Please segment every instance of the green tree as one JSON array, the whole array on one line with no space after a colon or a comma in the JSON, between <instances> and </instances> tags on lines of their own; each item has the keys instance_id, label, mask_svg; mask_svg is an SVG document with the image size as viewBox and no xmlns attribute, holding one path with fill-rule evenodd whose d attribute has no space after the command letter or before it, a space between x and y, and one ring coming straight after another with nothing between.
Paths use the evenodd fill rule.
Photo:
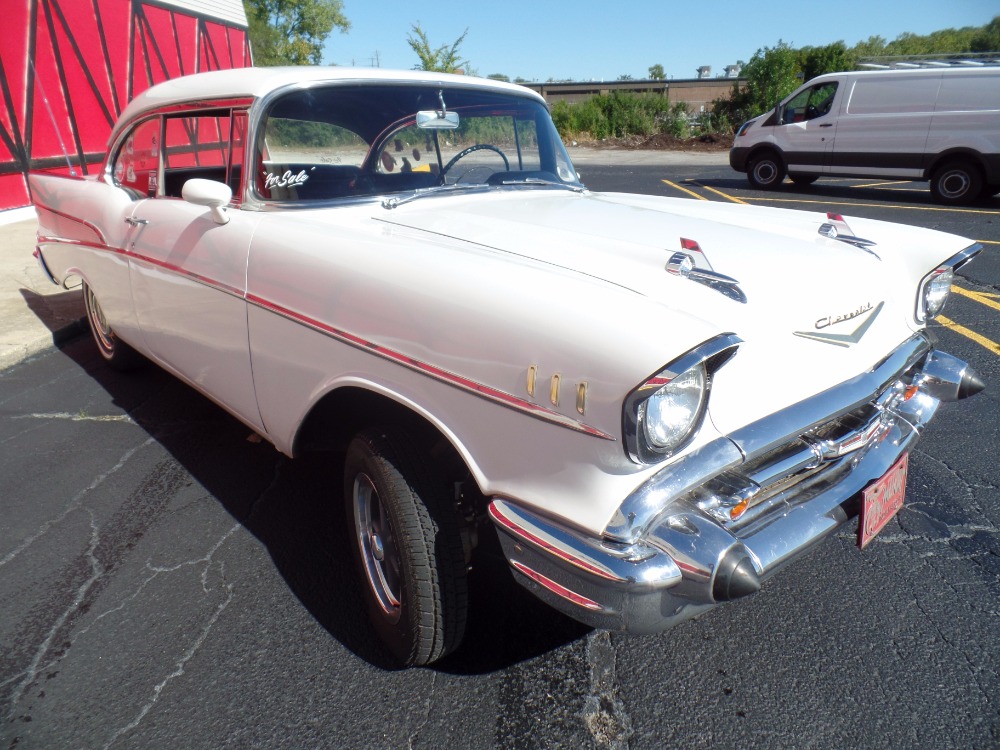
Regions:
<instances>
[{"instance_id":1,"label":"green tree","mask_svg":"<svg viewBox=\"0 0 1000 750\"><path fill-rule=\"evenodd\" d=\"M418 57L419 63L414 66L414 70L420 70L449 73L463 72L472 73L469 67L469 61L462 58L459 48L464 41L468 33L468 28L450 45L446 44L434 48L418 22L412 25L412 32L408 37L407 42Z\"/></svg>"},{"instance_id":2,"label":"green tree","mask_svg":"<svg viewBox=\"0 0 1000 750\"><path fill-rule=\"evenodd\" d=\"M351 24L343 13L343 0L243 0L249 26L249 32L255 65L260 66L321 64L324 42L335 27L346 33Z\"/></svg>"},{"instance_id":3,"label":"green tree","mask_svg":"<svg viewBox=\"0 0 1000 750\"><path fill-rule=\"evenodd\" d=\"M1000 16L997 16L988 24L980 29L972 38L969 51L974 52L993 52L1000 51Z\"/></svg>"},{"instance_id":4,"label":"green tree","mask_svg":"<svg viewBox=\"0 0 1000 750\"><path fill-rule=\"evenodd\" d=\"M853 70L857 61L856 55L848 49L842 40L822 47L805 47L800 50L800 65L803 75L803 79L807 81L819 75L827 73Z\"/></svg>"},{"instance_id":5,"label":"green tree","mask_svg":"<svg viewBox=\"0 0 1000 750\"><path fill-rule=\"evenodd\" d=\"M494 73L487 76L488 79L500 81L505 82L510 82L510 78L506 75L501 73Z\"/></svg>"},{"instance_id":6,"label":"green tree","mask_svg":"<svg viewBox=\"0 0 1000 750\"><path fill-rule=\"evenodd\" d=\"M664 69L661 64L654 64L648 68L648 75L650 80L664 80L666 77Z\"/></svg>"},{"instance_id":7,"label":"green tree","mask_svg":"<svg viewBox=\"0 0 1000 750\"><path fill-rule=\"evenodd\" d=\"M799 78L798 52L781 40L772 48L764 47L756 52L748 63L742 66L741 75L745 80L745 87L734 94L734 98L741 107L752 113L751 117L773 108L777 102L795 89L801 82Z\"/></svg>"}]
</instances>

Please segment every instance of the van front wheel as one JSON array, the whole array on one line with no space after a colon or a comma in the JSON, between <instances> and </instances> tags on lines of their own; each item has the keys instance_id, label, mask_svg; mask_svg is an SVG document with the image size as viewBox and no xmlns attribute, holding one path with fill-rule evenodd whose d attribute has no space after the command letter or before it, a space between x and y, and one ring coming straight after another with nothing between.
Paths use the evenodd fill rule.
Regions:
<instances>
[{"instance_id":1,"label":"van front wheel","mask_svg":"<svg viewBox=\"0 0 1000 750\"><path fill-rule=\"evenodd\" d=\"M961 160L949 161L937 168L931 176L930 185L931 194L936 202L948 205L961 205L971 203L979 197L983 188L984 181L978 167L969 161Z\"/></svg>"},{"instance_id":2,"label":"van front wheel","mask_svg":"<svg viewBox=\"0 0 1000 750\"><path fill-rule=\"evenodd\" d=\"M747 173L748 182L755 188L766 190L776 189L782 182L785 176L785 168L779 157L771 151L752 156Z\"/></svg>"}]
</instances>

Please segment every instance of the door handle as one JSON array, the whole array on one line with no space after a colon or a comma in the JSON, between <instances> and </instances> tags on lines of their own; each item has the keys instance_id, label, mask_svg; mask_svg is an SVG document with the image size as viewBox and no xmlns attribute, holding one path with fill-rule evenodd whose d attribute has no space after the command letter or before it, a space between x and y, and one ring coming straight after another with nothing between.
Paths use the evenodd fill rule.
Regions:
<instances>
[{"instance_id":1,"label":"door handle","mask_svg":"<svg viewBox=\"0 0 1000 750\"><path fill-rule=\"evenodd\" d=\"M132 217L128 217L123 220L129 225L134 227L144 225L148 225L149 221L145 219L139 219Z\"/></svg>"},{"instance_id":2,"label":"door handle","mask_svg":"<svg viewBox=\"0 0 1000 750\"><path fill-rule=\"evenodd\" d=\"M818 126L821 128L828 128L833 126L832 123L825 123Z\"/></svg>"}]
</instances>

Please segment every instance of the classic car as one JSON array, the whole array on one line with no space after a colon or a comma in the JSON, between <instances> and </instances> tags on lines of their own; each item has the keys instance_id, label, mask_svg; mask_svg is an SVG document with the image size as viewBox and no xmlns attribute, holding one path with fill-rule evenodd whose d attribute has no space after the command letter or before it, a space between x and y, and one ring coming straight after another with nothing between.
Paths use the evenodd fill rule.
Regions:
<instances>
[{"instance_id":1,"label":"classic car","mask_svg":"<svg viewBox=\"0 0 1000 750\"><path fill-rule=\"evenodd\" d=\"M856 517L863 547L903 504L909 452L940 404L974 394L984 385L967 364L937 349L927 324L943 310L955 272L982 248L956 235L831 214L590 191L580 181L540 96L522 87L464 76L335 68L272 68L200 73L156 85L131 101L114 128L100 173L83 178L32 175L30 182L40 224L36 256L55 284L82 285L87 319L101 357L117 369L150 359L209 397L290 457L315 449L344 453L343 510L373 627L400 663L420 666L452 653L464 636L472 555L485 542L502 550L516 579L550 605L591 627L656 633L719 604L754 594L771 574Z\"/></svg>"}]
</instances>

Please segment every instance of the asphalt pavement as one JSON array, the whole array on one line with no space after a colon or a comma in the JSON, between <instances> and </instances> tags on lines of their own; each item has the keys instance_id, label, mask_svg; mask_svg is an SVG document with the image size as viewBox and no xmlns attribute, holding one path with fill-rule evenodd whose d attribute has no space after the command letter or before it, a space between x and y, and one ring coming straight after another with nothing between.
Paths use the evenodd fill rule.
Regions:
<instances>
[{"instance_id":1,"label":"asphalt pavement","mask_svg":"<svg viewBox=\"0 0 1000 750\"><path fill-rule=\"evenodd\" d=\"M46 276L33 256L36 240L37 222L31 209L0 210L0 322L0 371L77 335L85 329L83 299L79 287L67 290L53 284ZM728 151L707 153L588 148L569 146L570 156L584 174L587 166L672 165L686 164L707 166L728 163Z\"/></svg>"}]
</instances>

